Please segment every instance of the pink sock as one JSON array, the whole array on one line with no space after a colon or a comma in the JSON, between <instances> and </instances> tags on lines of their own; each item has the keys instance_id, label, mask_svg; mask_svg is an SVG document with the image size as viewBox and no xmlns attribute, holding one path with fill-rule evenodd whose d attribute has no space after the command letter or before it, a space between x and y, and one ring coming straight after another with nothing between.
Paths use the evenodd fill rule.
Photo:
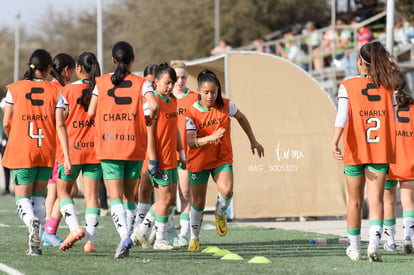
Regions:
<instances>
[{"instance_id":1,"label":"pink sock","mask_svg":"<svg viewBox=\"0 0 414 275\"><path fill-rule=\"evenodd\" d=\"M56 234L57 232L57 231L60 221L61 220L54 217L49 217L51 218L47 220L45 224L46 232L48 234Z\"/></svg>"}]
</instances>

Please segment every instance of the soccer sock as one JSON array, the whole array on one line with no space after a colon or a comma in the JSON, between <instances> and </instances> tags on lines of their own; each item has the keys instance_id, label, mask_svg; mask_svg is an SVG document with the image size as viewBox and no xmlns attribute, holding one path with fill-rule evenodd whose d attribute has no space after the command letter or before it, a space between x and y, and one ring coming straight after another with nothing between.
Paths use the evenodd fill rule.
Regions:
<instances>
[{"instance_id":1,"label":"soccer sock","mask_svg":"<svg viewBox=\"0 0 414 275\"><path fill-rule=\"evenodd\" d=\"M71 198L65 198L60 201L60 210L65 221L68 226L70 231L72 231L79 227L79 224L78 219L76 213L76 208L74 202Z\"/></svg>"},{"instance_id":2,"label":"soccer sock","mask_svg":"<svg viewBox=\"0 0 414 275\"><path fill-rule=\"evenodd\" d=\"M362 248L360 248L361 240L361 236L360 234L361 228L351 228L347 227L347 231L349 240L350 241L350 245L353 251L354 250L358 251Z\"/></svg>"},{"instance_id":3,"label":"soccer sock","mask_svg":"<svg viewBox=\"0 0 414 275\"><path fill-rule=\"evenodd\" d=\"M369 240L370 244L371 242L375 244L377 246L379 246L381 238L383 224L382 220L377 219L375 220L370 220L369 223Z\"/></svg>"},{"instance_id":4,"label":"soccer sock","mask_svg":"<svg viewBox=\"0 0 414 275\"><path fill-rule=\"evenodd\" d=\"M180 215L180 228L181 226L180 232L180 236L188 238L188 236L190 228L190 217L189 213L182 212Z\"/></svg>"},{"instance_id":5,"label":"soccer sock","mask_svg":"<svg viewBox=\"0 0 414 275\"><path fill-rule=\"evenodd\" d=\"M16 206L18 214L21 219L25 224L28 228L30 226L30 222L33 217L35 217L34 215L32 202L31 197L15 197L16 202Z\"/></svg>"},{"instance_id":6,"label":"soccer sock","mask_svg":"<svg viewBox=\"0 0 414 275\"><path fill-rule=\"evenodd\" d=\"M147 202L139 201L137 206L137 210L134 227L137 228L144 220L144 219L148 212L151 207L151 202Z\"/></svg>"},{"instance_id":7,"label":"soccer sock","mask_svg":"<svg viewBox=\"0 0 414 275\"><path fill-rule=\"evenodd\" d=\"M149 230L150 229L151 229L154 224L155 220L155 212L151 207L150 209L146 215L143 222L139 225L139 229L145 236Z\"/></svg>"},{"instance_id":8,"label":"soccer sock","mask_svg":"<svg viewBox=\"0 0 414 275\"><path fill-rule=\"evenodd\" d=\"M395 243L396 225L396 219L395 217L392 219L384 219L384 234L386 238L387 244L390 245Z\"/></svg>"},{"instance_id":9,"label":"soccer sock","mask_svg":"<svg viewBox=\"0 0 414 275\"><path fill-rule=\"evenodd\" d=\"M201 228L203 214L203 210L205 209L199 209L195 208L193 204L191 205L190 214L190 224L191 238L199 238L199 236Z\"/></svg>"},{"instance_id":10,"label":"soccer sock","mask_svg":"<svg viewBox=\"0 0 414 275\"><path fill-rule=\"evenodd\" d=\"M33 205L33 209L34 215L38 218L40 222L39 234L41 237L43 233L45 228L45 218L46 214L45 199L46 193L33 193L32 199Z\"/></svg>"},{"instance_id":11,"label":"soccer sock","mask_svg":"<svg viewBox=\"0 0 414 275\"><path fill-rule=\"evenodd\" d=\"M58 227L60 222L60 219L56 218L51 216L48 220L47 219L45 225L46 233L49 234L56 234L57 232Z\"/></svg>"},{"instance_id":12,"label":"soccer sock","mask_svg":"<svg viewBox=\"0 0 414 275\"><path fill-rule=\"evenodd\" d=\"M137 211L135 202L134 202L126 201L128 202L124 202L124 206L126 213L126 217L128 232L129 235L131 235L133 231L135 222L136 216Z\"/></svg>"},{"instance_id":13,"label":"soccer sock","mask_svg":"<svg viewBox=\"0 0 414 275\"><path fill-rule=\"evenodd\" d=\"M168 229L174 228L173 214L172 207L169 210L168 215L167 230L170 230Z\"/></svg>"},{"instance_id":14,"label":"soccer sock","mask_svg":"<svg viewBox=\"0 0 414 275\"><path fill-rule=\"evenodd\" d=\"M404 211L403 212L403 226L404 238L407 237L408 237L412 238L414 231L414 210L406 210Z\"/></svg>"},{"instance_id":15,"label":"soccer sock","mask_svg":"<svg viewBox=\"0 0 414 275\"><path fill-rule=\"evenodd\" d=\"M86 242L89 242L94 243L94 241L97 229L99 224L100 218L100 209L94 208L86 208L85 211L86 238Z\"/></svg>"},{"instance_id":16,"label":"soccer sock","mask_svg":"<svg viewBox=\"0 0 414 275\"><path fill-rule=\"evenodd\" d=\"M233 192L230 197L227 198L221 195L223 194L219 193L217 198L216 209L216 214L221 216L226 214L226 211L229 205L230 205L231 199L233 195Z\"/></svg>"},{"instance_id":17,"label":"soccer sock","mask_svg":"<svg viewBox=\"0 0 414 275\"><path fill-rule=\"evenodd\" d=\"M123 203L124 202L120 199L116 199L110 202L112 219L116 229L122 239L128 236L128 229L126 219L126 212Z\"/></svg>"},{"instance_id":18,"label":"soccer sock","mask_svg":"<svg viewBox=\"0 0 414 275\"><path fill-rule=\"evenodd\" d=\"M165 232L167 228L168 220L168 216L157 216L156 215L155 220L156 239L157 240L165 240Z\"/></svg>"}]
</instances>

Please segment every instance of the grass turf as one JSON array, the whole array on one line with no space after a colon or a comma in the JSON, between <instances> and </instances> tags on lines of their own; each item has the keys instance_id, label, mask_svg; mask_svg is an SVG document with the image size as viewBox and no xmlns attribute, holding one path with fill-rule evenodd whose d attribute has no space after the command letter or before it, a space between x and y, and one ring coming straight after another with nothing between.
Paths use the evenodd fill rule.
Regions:
<instances>
[{"instance_id":1,"label":"grass turf","mask_svg":"<svg viewBox=\"0 0 414 275\"><path fill-rule=\"evenodd\" d=\"M365 254L367 243L363 243L363 260L354 263L345 256L346 244L338 244L339 236L316 234L292 230L268 229L253 226L247 227L240 227L229 224L229 231L226 237L219 237L216 233L212 223L201 231L201 250L209 246L217 246L222 249L226 249L241 256L244 260L232 261L225 261L211 254L201 253L191 253L183 249L171 251L155 251L151 249L144 250L135 247L131 250L130 257L123 259L113 259L114 254L120 239L114 227L110 216L102 217L95 241L97 253L87 254L83 253L83 240L77 242L71 250L64 252L55 247L43 247L43 255L39 257L32 257L24 255L27 248L27 229L18 216L14 204L14 197L0 197L0 263L7 265L25 274L169 274L325 274L388 274L409 273L414 263L413 255L406 255L401 252L395 253L381 251L384 263L369 263ZM251 264L247 261L256 256L264 256L272 262L268 264ZM79 213L78 217L82 225L84 218L84 205L83 200L76 200L76 205ZM327 245L311 245L309 240L316 237L327 237ZM57 234L62 237L69 231L63 220Z\"/></svg>"}]
</instances>

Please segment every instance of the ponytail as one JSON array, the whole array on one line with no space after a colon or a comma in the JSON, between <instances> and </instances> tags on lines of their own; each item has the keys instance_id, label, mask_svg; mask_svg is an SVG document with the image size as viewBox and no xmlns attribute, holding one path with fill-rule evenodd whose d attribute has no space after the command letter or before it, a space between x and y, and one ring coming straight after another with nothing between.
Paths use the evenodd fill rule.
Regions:
<instances>
[{"instance_id":1,"label":"ponytail","mask_svg":"<svg viewBox=\"0 0 414 275\"><path fill-rule=\"evenodd\" d=\"M128 70L127 66L132 62L134 58L134 54L132 46L127 42L122 41L115 44L112 49L112 56L117 63L116 68L113 75L112 74L111 80L114 85L118 85L124 79L126 75L130 73Z\"/></svg>"},{"instance_id":2,"label":"ponytail","mask_svg":"<svg viewBox=\"0 0 414 275\"><path fill-rule=\"evenodd\" d=\"M82 67L89 76L88 81L89 81L89 85L87 93L87 97L89 98L92 96L92 92L96 84L96 82L95 78L101 75L100 71L100 67L96 57L94 53L90 52L84 52L78 57L77 64Z\"/></svg>"},{"instance_id":3,"label":"ponytail","mask_svg":"<svg viewBox=\"0 0 414 275\"><path fill-rule=\"evenodd\" d=\"M26 80L33 80L35 77L35 70L39 70L41 73L45 73L49 67L50 66L52 65L52 58L49 52L43 49L36 49L29 58L28 67L24 74L23 79Z\"/></svg>"},{"instance_id":4,"label":"ponytail","mask_svg":"<svg viewBox=\"0 0 414 275\"><path fill-rule=\"evenodd\" d=\"M406 90L406 82L403 73L402 73L398 71L394 71L394 76L396 80L395 87L396 92L397 90L396 96L396 100L399 107L404 107L413 104L414 101L412 97Z\"/></svg>"},{"instance_id":5,"label":"ponytail","mask_svg":"<svg viewBox=\"0 0 414 275\"><path fill-rule=\"evenodd\" d=\"M60 53L53 58L51 70L50 72L51 76L58 80L59 83L63 86L65 86L65 81L63 78L62 74L63 70L67 67L71 69L75 67L75 62L73 58L69 55L64 53Z\"/></svg>"},{"instance_id":6,"label":"ponytail","mask_svg":"<svg viewBox=\"0 0 414 275\"><path fill-rule=\"evenodd\" d=\"M223 109L224 105L224 103L221 92L221 86L219 81L216 75L211 71L207 69L201 71L197 77L198 86L199 90L201 86L204 82L211 82L215 83L218 88L218 92L216 100L216 102L215 102L218 109ZM199 98L200 100L200 95Z\"/></svg>"}]
</instances>

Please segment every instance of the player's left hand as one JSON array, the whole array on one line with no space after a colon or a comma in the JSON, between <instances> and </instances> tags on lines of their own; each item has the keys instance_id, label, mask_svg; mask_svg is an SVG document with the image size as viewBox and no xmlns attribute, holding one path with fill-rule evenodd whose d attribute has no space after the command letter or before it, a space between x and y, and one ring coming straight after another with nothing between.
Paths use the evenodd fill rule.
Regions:
<instances>
[{"instance_id":1,"label":"player's left hand","mask_svg":"<svg viewBox=\"0 0 414 275\"><path fill-rule=\"evenodd\" d=\"M258 142L256 141L251 144L251 148L253 155L255 154L255 150L256 150L259 157L264 157L264 150L263 146Z\"/></svg>"}]
</instances>

